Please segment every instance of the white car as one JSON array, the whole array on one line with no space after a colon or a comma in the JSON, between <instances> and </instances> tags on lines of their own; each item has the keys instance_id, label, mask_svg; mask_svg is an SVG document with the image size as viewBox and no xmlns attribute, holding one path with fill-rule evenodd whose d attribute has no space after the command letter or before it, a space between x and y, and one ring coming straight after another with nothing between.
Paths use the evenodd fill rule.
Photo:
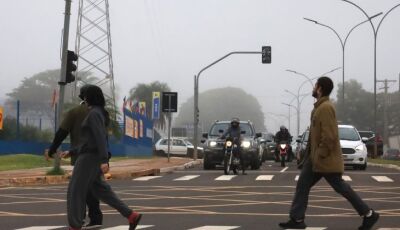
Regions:
<instances>
[{"instance_id":1,"label":"white car","mask_svg":"<svg viewBox=\"0 0 400 230\"><path fill-rule=\"evenodd\" d=\"M339 133L340 143L343 155L344 162L345 166L353 166L354 169L358 169L365 170L367 167L367 149L363 139L360 136L357 130L354 126L350 125L338 125Z\"/></svg>"},{"instance_id":2,"label":"white car","mask_svg":"<svg viewBox=\"0 0 400 230\"><path fill-rule=\"evenodd\" d=\"M170 153L175 155L188 156L193 153L194 146L189 141L184 139L185 138L171 138ZM162 155L166 155L168 152L168 138L162 138L155 144L155 148L156 152ZM203 153L203 148L201 147L197 147L199 153Z\"/></svg>"}]
</instances>

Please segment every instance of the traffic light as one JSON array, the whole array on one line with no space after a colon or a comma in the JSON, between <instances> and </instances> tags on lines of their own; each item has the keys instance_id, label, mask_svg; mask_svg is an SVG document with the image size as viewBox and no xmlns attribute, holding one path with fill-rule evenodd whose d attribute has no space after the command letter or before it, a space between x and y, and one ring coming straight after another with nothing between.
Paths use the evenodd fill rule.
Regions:
<instances>
[{"instance_id":1,"label":"traffic light","mask_svg":"<svg viewBox=\"0 0 400 230\"><path fill-rule=\"evenodd\" d=\"M262 63L265 64L270 64L271 62L271 46L263 46L262 49Z\"/></svg>"},{"instance_id":2,"label":"traffic light","mask_svg":"<svg viewBox=\"0 0 400 230\"><path fill-rule=\"evenodd\" d=\"M68 54L67 53L67 58L66 75L66 80L65 78L66 83L70 83L74 81L75 81L75 75L71 72L75 72L77 69L77 68L76 64L74 64L78 59L78 57L73 51L67 50Z\"/></svg>"}]
</instances>

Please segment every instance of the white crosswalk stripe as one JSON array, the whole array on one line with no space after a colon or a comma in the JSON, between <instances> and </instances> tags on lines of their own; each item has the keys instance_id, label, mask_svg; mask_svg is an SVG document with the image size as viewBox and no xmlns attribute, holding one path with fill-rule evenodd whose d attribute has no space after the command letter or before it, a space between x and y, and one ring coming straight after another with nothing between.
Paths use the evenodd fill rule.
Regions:
<instances>
[{"instance_id":1,"label":"white crosswalk stripe","mask_svg":"<svg viewBox=\"0 0 400 230\"><path fill-rule=\"evenodd\" d=\"M201 175L189 175L185 176L174 179L174 181L186 181L194 179L200 176Z\"/></svg>"},{"instance_id":2,"label":"white crosswalk stripe","mask_svg":"<svg viewBox=\"0 0 400 230\"><path fill-rule=\"evenodd\" d=\"M273 179L274 175L261 175L257 177L256 180L257 181L271 181Z\"/></svg>"},{"instance_id":3,"label":"white crosswalk stripe","mask_svg":"<svg viewBox=\"0 0 400 230\"><path fill-rule=\"evenodd\" d=\"M135 181L147 181L158 178L162 177L163 176L145 176L141 177L133 179Z\"/></svg>"},{"instance_id":4,"label":"white crosswalk stripe","mask_svg":"<svg viewBox=\"0 0 400 230\"><path fill-rule=\"evenodd\" d=\"M249 179L257 181L266 181L279 180L279 174L275 175L256 175L256 176L252 178L250 177ZM200 177L205 175L186 175L170 180L177 181L189 181ZM387 176L371 176L371 178L377 182L382 183L390 182L394 182L394 180ZM230 181L238 175L222 175L217 177L213 180L220 181ZM133 179L133 181L147 181L163 177L164 176L145 176ZM345 181L349 181L347 182L354 181L352 180L354 179L347 175L343 175L342 178ZM296 175L294 179L296 181L298 181L300 175Z\"/></svg>"},{"instance_id":5,"label":"white crosswalk stripe","mask_svg":"<svg viewBox=\"0 0 400 230\"><path fill-rule=\"evenodd\" d=\"M372 176L372 178L378 182L394 182L393 180L386 176Z\"/></svg>"},{"instance_id":6,"label":"white crosswalk stripe","mask_svg":"<svg viewBox=\"0 0 400 230\"><path fill-rule=\"evenodd\" d=\"M30 227L15 229L18 230L49 230L61 228L66 227L64 226L32 226L34 227Z\"/></svg>"},{"instance_id":7,"label":"white crosswalk stripe","mask_svg":"<svg viewBox=\"0 0 400 230\"><path fill-rule=\"evenodd\" d=\"M121 226L117 226L108 228L103 228L103 230L125 230L129 228L129 226L127 225L119 225ZM153 225L139 225L136 228L137 230L141 229L145 229L150 228L155 226Z\"/></svg>"},{"instance_id":8,"label":"white crosswalk stripe","mask_svg":"<svg viewBox=\"0 0 400 230\"><path fill-rule=\"evenodd\" d=\"M219 181L229 181L233 179L233 178L237 176L235 175L223 175L218 177L214 180Z\"/></svg>"},{"instance_id":9,"label":"white crosswalk stripe","mask_svg":"<svg viewBox=\"0 0 400 230\"><path fill-rule=\"evenodd\" d=\"M379 230L400 230L400 228L378 228L380 229L376 229Z\"/></svg>"},{"instance_id":10,"label":"white crosswalk stripe","mask_svg":"<svg viewBox=\"0 0 400 230\"><path fill-rule=\"evenodd\" d=\"M344 181L352 181L351 177L349 176L343 175L342 178Z\"/></svg>"},{"instance_id":11,"label":"white crosswalk stripe","mask_svg":"<svg viewBox=\"0 0 400 230\"><path fill-rule=\"evenodd\" d=\"M230 230L239 228L241 226L204 226L202 227L194 228L188 230Z\"/></svg>"}]
</instances>

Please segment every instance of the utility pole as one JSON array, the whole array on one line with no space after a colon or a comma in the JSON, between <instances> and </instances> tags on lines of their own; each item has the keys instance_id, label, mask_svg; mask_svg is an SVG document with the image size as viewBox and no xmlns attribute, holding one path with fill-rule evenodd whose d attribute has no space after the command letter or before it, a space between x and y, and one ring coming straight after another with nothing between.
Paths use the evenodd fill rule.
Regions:
<instances>
[{"instance_id":1,"label":"utility pole","mask_svg":"<svg viewBox=\"0 0 400 230\"><path fill-rule=\"evenodd\" d=\"M61 66L59 86L60 86L59 93L59 100L57 108L56 125L56 130L58 129L62 113L63 113L64 96L65 92L66 76L67 65L68 47L69 29L71 9L71 0L65 0L65 6L64 27L63 31L62 54L62 61ZM55 154L54 166L53 170L56 172L60 171L60 159L58 155L59 154Z\"/></svg>"},{"instance_id":2,"label":"utility pole","mask_svg":"<svg viewBox=\"0 0 400 230\"><path fill-rule=\"evenodd\" d=\"M384 118L383 116L384 122L383 139L383 143L385 148L389 147L388 122L387 112L388 98L388 83L391 82L396 82L396 80L390 80L387 79L383 80L377 80L377 82L382 82L384 83L384 87L380 89L384 89Z\"/></svg>"}]
</instances>

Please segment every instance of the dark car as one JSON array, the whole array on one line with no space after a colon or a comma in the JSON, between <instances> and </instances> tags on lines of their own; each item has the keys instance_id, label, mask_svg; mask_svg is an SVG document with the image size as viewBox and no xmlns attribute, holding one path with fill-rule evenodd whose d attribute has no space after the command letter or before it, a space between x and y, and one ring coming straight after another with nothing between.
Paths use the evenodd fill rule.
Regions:
<instances>
[{"instance_id":1,"label":"dark car","mask_svg":"<svg viewBox=\"0 0 400 230\"><path fill-rule=\"evenodd\" d=\"M230 121L216 121L211 127L208 133L204 133L202 142L204 143L204 156L203 163L204 169L214 169L218 165L223 165L224 155L223 149L225 141L219 138L230 126ZM244 160L246 166L250 165L252 169L259 169L262 163L262 156L259 152L259 144L257 138L261 137L261 133L256 133L252 123L249 121L240 121L240 126L242 133L243 141L242 139L241 148Z\"/></svg>"},{"instance_id":2,"label":"dark car","mask_svg":"<svg viewBox=\"0 0 400 230\"><path fill-rule=\"evenodd\" d=\"M400 160L400 150L398 149L388 149L382 156L383 159L394 160Z\"/></svg>"},{"instance_id":3,"label":"dark car","mask_svg":"<svg viewBox=\"0 0 400 230\"><path fill-rule=\"evenodd\" d=\"M274 135L271 133L262 133L262 137L259 140L259 150L262 155L262 161L271 160L275 159L275 154L276 144L274 141Z\"/></svg>"},{"instance_id":4,"label":"dark car","mask_svg":"<svg viewBox=\"0 0 400 230\"><path fill-rule=\"evenodd\" d=\"M358 131L362 139L363 137L364 141L365 145L366 143L367 151L369 156L372 156L374 152L375 136L374 132L370 131ZM378 135L376 139L377 139L377 153L379 156L383 154L383 143L382 138ZM365 139L366 138L368 139Z\"/></svg>"}]
</instances>

